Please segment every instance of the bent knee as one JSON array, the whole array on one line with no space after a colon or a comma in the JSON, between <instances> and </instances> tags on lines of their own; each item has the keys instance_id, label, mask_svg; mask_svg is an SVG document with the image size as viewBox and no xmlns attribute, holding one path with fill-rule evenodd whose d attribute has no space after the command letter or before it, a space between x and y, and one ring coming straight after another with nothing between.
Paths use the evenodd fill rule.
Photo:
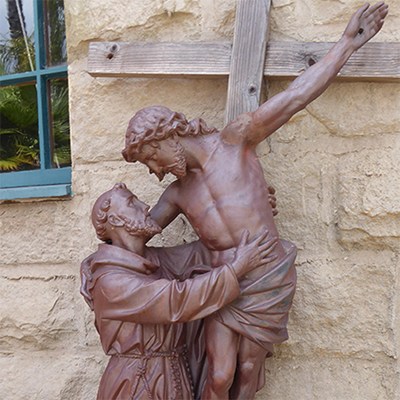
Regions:
<instances>
[{"instance_id":1,"label":"bent knee","mask_svg":"<svg viewBox=\"0 0 400 400\"><path fill-rule=\"evenodd\" d=\"M258 378L258 374L260 370L261 364L257 362L247 361L245 362L239 364L238 366L239 373L243 378L244 376L247 380L251 380L253 378Z\"/></svg>"},{"instance_id":2,"label":"bent knee","mask_svg":"<svg viewBox=\"0 0 400 400\"><path fill-rule=\"evenodd\" d=\"M210 378L210 383L211 385L217 392L222 391L227 391L232 385L234 380L235 370L233 369L228 369L230 370L222 371L211 371Z\"/></svg>"}]
</instances>

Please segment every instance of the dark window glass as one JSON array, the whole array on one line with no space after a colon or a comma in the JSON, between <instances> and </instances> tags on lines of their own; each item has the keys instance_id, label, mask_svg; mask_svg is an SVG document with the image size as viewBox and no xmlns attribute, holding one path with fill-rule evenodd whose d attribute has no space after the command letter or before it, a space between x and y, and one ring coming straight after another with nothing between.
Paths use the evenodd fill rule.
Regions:
<instances>
[{"instance_id":1,"label":"dark window glass","mask_svg":"<svg viewBox=\"0 0 400 400\"><path fill-rule=\"evenodd\" d=\"M46 38L47 44L46 46L47 50L46 58L48 67L53 66L67 65L66 39L65 32L65 18L63 0L52 0L45 2L45 13L44 11L45 21Z\"/></svg>"},{"instance_id":2,"label":"dark window glass","mask_svg":"<svg viewBox=\"0 0 400 400\"><path fill-rule=\"evenodd\" d=\"M50 98L51 110L49 123L52 128L52 141L51 145L52 149L52 168L61 168L71 165L70 146L69 114L68 105L68 83L67 79L54 79L49 81L50 91Z\"/></svg>"},{"instance_id":3,"label":"dark window glass","mask_svg":"<svg viewBox=\"0 0 400 400\"><path fill-rule=\"evenodd\" d=\"M20 86L9 86L0 88L0 172L7 172L40 169L37 100L36 88L34 84Z\"/></svg>"},{"instance_id":4,"label":"dark window glass","mask_svg":"<svg viewBox=\"0 0 400 400\"><path fill-rule=\"evenodd\" d=\"M58 185L66 185L62 193L68 193L71 173L70 140L68 106L68 91L65 25L65 20L62 0L0 0L0 174L0 198L38 197L39 192L31 187ZM54 187L49 191L44 190L45 193L54 193Z\"/></svg>"},{"instance_id":5,"label":"dark window glass","mask_svg":"<svg viewBox=\"0 0 400 400\"><path fill-rule=\"evenodd\" d=\"M33 71L35 68L34 29L33 0L0 0L0 76L29 71Z\"/></svg>"}]
</instances>

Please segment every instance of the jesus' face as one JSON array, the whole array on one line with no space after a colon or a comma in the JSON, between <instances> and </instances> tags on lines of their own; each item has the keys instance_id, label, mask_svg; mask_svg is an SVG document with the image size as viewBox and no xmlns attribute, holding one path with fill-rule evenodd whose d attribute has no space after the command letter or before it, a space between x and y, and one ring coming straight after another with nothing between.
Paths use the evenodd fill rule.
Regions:
<instances>
[{"instance_id":1,"label":"jesus' face","mask_svg":"<svg viewBox=\"0 0 400 400\"><path fill-rule=\"evenodd\" d=\"M167 173L171 173L179 179L184 177L186 174L186 163L185 150L181 144L171 139L167 139L165 140L144 145L140 153L136 156L137 160L148 166L150 173L154 173L159 179L161 181Z\"/></svg>"}]
</instances>

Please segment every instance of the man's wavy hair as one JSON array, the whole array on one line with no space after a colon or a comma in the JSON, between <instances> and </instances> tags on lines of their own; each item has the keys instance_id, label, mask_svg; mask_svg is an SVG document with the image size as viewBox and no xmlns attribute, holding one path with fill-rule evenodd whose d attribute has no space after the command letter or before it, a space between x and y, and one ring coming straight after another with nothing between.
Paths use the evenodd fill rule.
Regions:
<instances>
[{"instance_id":1,"label":"man's wavy hair","mask_svg":"<svg viewBox=\"0 0 400 400\"><path fill-rule=\"evenodd\" d=\"M108 212L110 209L112 196L120 189L128 189L124 183L116 183L112 189L106 192L99 197L96 201L93 207L92 212L92 222L95 229L97 237L101 240L105 242L109 241L110 239L107 233L106 223L108 219Z\"/></svg>"},{"instance_id":2,"label":"man's wavy hair","mask_svg":"<svg viewBox=\"0 0 400 400\"><path fill-rule=\"evenodd\" d=\"M126 161L131 162L137 162L136 154L140 153L144 145L154 141L161 141L166 139L175 134L181 137L204 135L210 134L216 131L216 128L207 126L203 119L197 118L189 122L187 121L185 116L181 113L174 112L163 106L153 106L139 110L130 121L128 127L126 134L126 148L121 152Z\"/></svg>"}]
</instances>

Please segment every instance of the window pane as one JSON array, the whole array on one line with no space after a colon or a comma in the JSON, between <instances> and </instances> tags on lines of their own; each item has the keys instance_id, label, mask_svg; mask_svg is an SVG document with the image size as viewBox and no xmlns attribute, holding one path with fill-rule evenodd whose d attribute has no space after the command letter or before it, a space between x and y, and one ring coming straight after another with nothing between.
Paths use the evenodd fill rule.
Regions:
<instances>
[{"instance_id":1,"label":"window pane","mask_svg":"<svg viewBox=\"0 0 400 400\"><path fill-rule=\"evenodd\" d=\"M50 80L50 97L51 109L49 121L52 128L52 156L52 164L53 168L60 168L72 165L71 164L70 143L69 115L68 102L68 82L66 78L64 79L56 79Z\"/></svg>"},{"instance_id":2,"label":"window pane","mask_svg":"<svg viewBox=\"0 0 400 400\"><path fill-rule=\"evenodd\" d=\"M40 168L39 153L38 124L37 99L35 83L23 86L11 86L0 88L0 172L5 172L29 170Z\"/></svg>"},{"instance_id":3,"label":"window pane","mask_svg":"<svg viewBox=\"0 0 400 400\"><path fill-rule=\"evenodd\" d=\"M65 30L65 18L63 0L48 0L45 2L46 6L45 16L46 36L48 50L47 57L47 67L56 66L67 65L66 39Z\"/></svg>"},{"instance_id":4,"label":"window pane","mask_svg":"<svg viewBox=\"0 0 400 400\"><path fill-rule=\"evenodd\" d=\"M35 69L34 31L33 0L0 0L0 75L7 75L15 73L30 71Z\"/></svg>"}]
</instances>

